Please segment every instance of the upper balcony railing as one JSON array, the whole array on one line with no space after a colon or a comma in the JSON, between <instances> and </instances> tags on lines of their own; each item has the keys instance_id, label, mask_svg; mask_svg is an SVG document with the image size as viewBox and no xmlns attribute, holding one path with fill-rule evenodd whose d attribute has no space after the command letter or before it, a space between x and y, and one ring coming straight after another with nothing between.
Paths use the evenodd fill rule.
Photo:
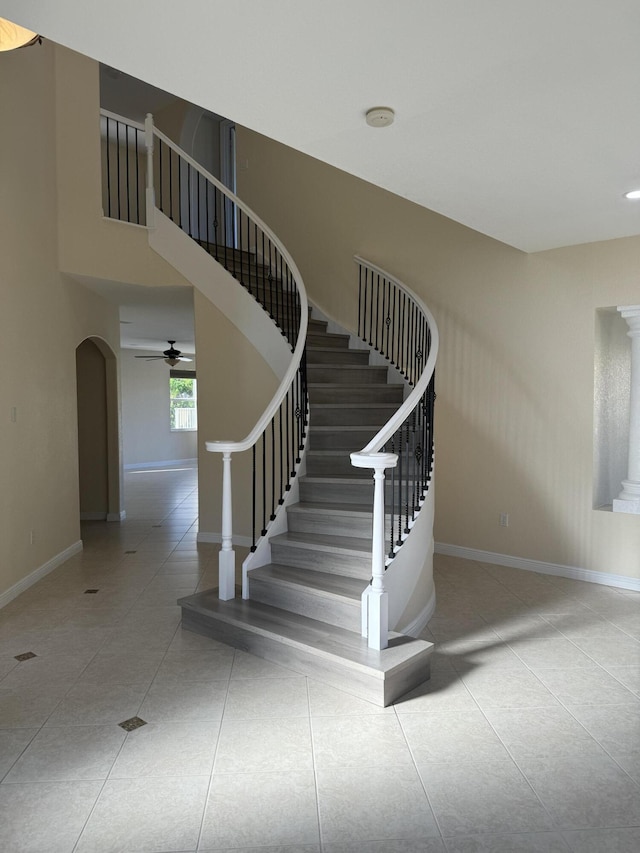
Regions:
<instances>
[{"instance_id":1,"label":"upper balcony railing","mask_svg":"<svg viewBox=\"0 0 640 853\"><path fill-rule=\"evenodd\" d=\"M223 455L222 547L220 554L220 597L226 600L235 596L235 562L231 503L231 459L234 452L252 450L252 471L250 489L252 504L251 550L255 550L282 506L301 459L307 434L308 408L305 347L308 318L307 296L300 273L280 239L238 197L154 126L152 116L148 116L144 126L101 110L101 127L103 143L103 209L106 216L152 227L156 210L160 211L230 273L258 301L285 338L293 354L276 391L251 431L242 440L206 441L206 449Z\"/></svg>"}]
</instances>

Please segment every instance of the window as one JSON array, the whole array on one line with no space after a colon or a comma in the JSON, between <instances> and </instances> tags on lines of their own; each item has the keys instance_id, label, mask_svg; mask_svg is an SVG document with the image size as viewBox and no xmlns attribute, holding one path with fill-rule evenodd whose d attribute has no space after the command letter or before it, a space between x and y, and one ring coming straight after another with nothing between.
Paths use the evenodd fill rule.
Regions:
<instances>
[{"instance_id":1,"label":"window","mask_svg":"<svg viewBox=\"0 0 640 853\"><path fill-rule=\"evenodd\" d=\"M170 427L172 431L197 430L197 384L194 372L173 370L170 373L169 385L170 389Z\"/></svg>"}]
</instances>

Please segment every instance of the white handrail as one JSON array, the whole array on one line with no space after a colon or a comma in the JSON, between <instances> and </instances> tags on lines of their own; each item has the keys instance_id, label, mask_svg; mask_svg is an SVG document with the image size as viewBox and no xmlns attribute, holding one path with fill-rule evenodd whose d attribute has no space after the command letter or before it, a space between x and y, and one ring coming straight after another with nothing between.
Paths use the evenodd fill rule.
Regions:
<instances>
[{"instance_id":1,"label":"white handrail","mask_svg":"<svg viewBox=\"0 0 640 853\"><path fill-rule=\"evenodd\" d=\"M308 299L300 273L297 266L284 246L271 229L245 204L232 192L191 157L184 152L164 134L154 127L154 135L177 153L181 159L189 164L215 186L255 222L276 247L286 262L293 275L298 291L300 303L301 321L295 348L289 366L280 383L272 399L265 409L255 426L245 438L239 441L206 441L205 446L208 451L221 453L240 452L251 448L263 433L283 401L297 372L305 347L308 322Z\"/></svg>"},{"instance_id":2,"label":"white handrail","mask_svg":"<svg viewBox=\"0 0 640 853\"><path fill-rule=\"evenodd\" d=\"M432 314L421 299L396 278L372 263L356 255L355 262L389 282L405 294L424 315L430 335L430 350L422 372L411 393L396 412L361 451L350 454L352 466L374 469L374 489L372 555L372 583L365 591L362 598L362 634L367 638L369 647L378 650L386 648L388 644L388 596L384 581L385 552L384 535L385 512L384 497L384 469L395 467L398 461L398 454L381 452L383 447L407 420L423 397L433 376L439 345L438 329Z\"/></svg>"},{"instance_id":3,"label":"white handrail","mask_svg":"<svg viewBox=\"0 0 640 853\"><path fill-rule=\"evenodd\" d=\"M413 390L397 411L359 453L365 455L378 452L391 438L413 410L425 392L434 372L439 348L439 334L435 319L423 301L414 293L396 278L376 265L369 262L356 255L354 261L387 279L405 293L425 315L431 335L431 344L429 354L421 375Z\"/></svg>"}]
</instances>

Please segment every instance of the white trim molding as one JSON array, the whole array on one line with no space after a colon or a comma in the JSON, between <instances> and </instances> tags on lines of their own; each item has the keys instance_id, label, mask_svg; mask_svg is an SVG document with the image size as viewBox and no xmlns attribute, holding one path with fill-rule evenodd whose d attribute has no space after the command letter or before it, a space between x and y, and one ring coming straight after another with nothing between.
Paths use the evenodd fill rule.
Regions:
<instances>
[{"instance_id":1,"label":"white trim molding","mask_svg":"<svg viewBox=\"0 0 640 853\"><path fill-rule=\"evenodd\" d=\"M435 553L519 569L609 586L640 592L640 579L626 576L534 560L458 546L445 543L435 543Z\"/></svg>"},{"instance_id":2,"label":"white trim molding","mask_svg":"<svg viewBox=\"0 0 640 853\"><path fill-rule=\"evenodd\" d=\"M0 609L1 609L68 559L83 550L83 544L82 540L78 540L26 576L0 595Z\"/></svg>"},{"instance_id":3,"label":"white trim molding","mask_svg":"<svg viewBox=\"0 0 640 853\"><path fill-rule=\"evenodd\" d=\"M197 458L187 458L185 459L180 459L156 461L150 462L128 463L123 466L126 471L137 470L142 470L154 468L159 468L178 465L192 467L197 466L198 460Z\"/></svg>"}]
</instances>

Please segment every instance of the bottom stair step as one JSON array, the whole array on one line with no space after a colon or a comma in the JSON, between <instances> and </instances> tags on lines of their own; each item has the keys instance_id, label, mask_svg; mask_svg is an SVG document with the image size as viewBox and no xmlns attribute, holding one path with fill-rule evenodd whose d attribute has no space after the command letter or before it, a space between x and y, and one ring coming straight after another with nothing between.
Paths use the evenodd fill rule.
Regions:
<instances>
[{"instance_id":1,"label":"bottom stair step","mask_svg":"<svg viewBox=\"0 0 640 853\"><path fill-rule=\"evenodd\" d=\"M389 636L389 648L379 651L368 648L366 640L357 633L257 602L237 598L230 601L219 601L217 588L180 599L183 627L289 668L381 706L386 706L430 677L430 659L434 644L392 632Z\"/></svg>"}]
</instances>

